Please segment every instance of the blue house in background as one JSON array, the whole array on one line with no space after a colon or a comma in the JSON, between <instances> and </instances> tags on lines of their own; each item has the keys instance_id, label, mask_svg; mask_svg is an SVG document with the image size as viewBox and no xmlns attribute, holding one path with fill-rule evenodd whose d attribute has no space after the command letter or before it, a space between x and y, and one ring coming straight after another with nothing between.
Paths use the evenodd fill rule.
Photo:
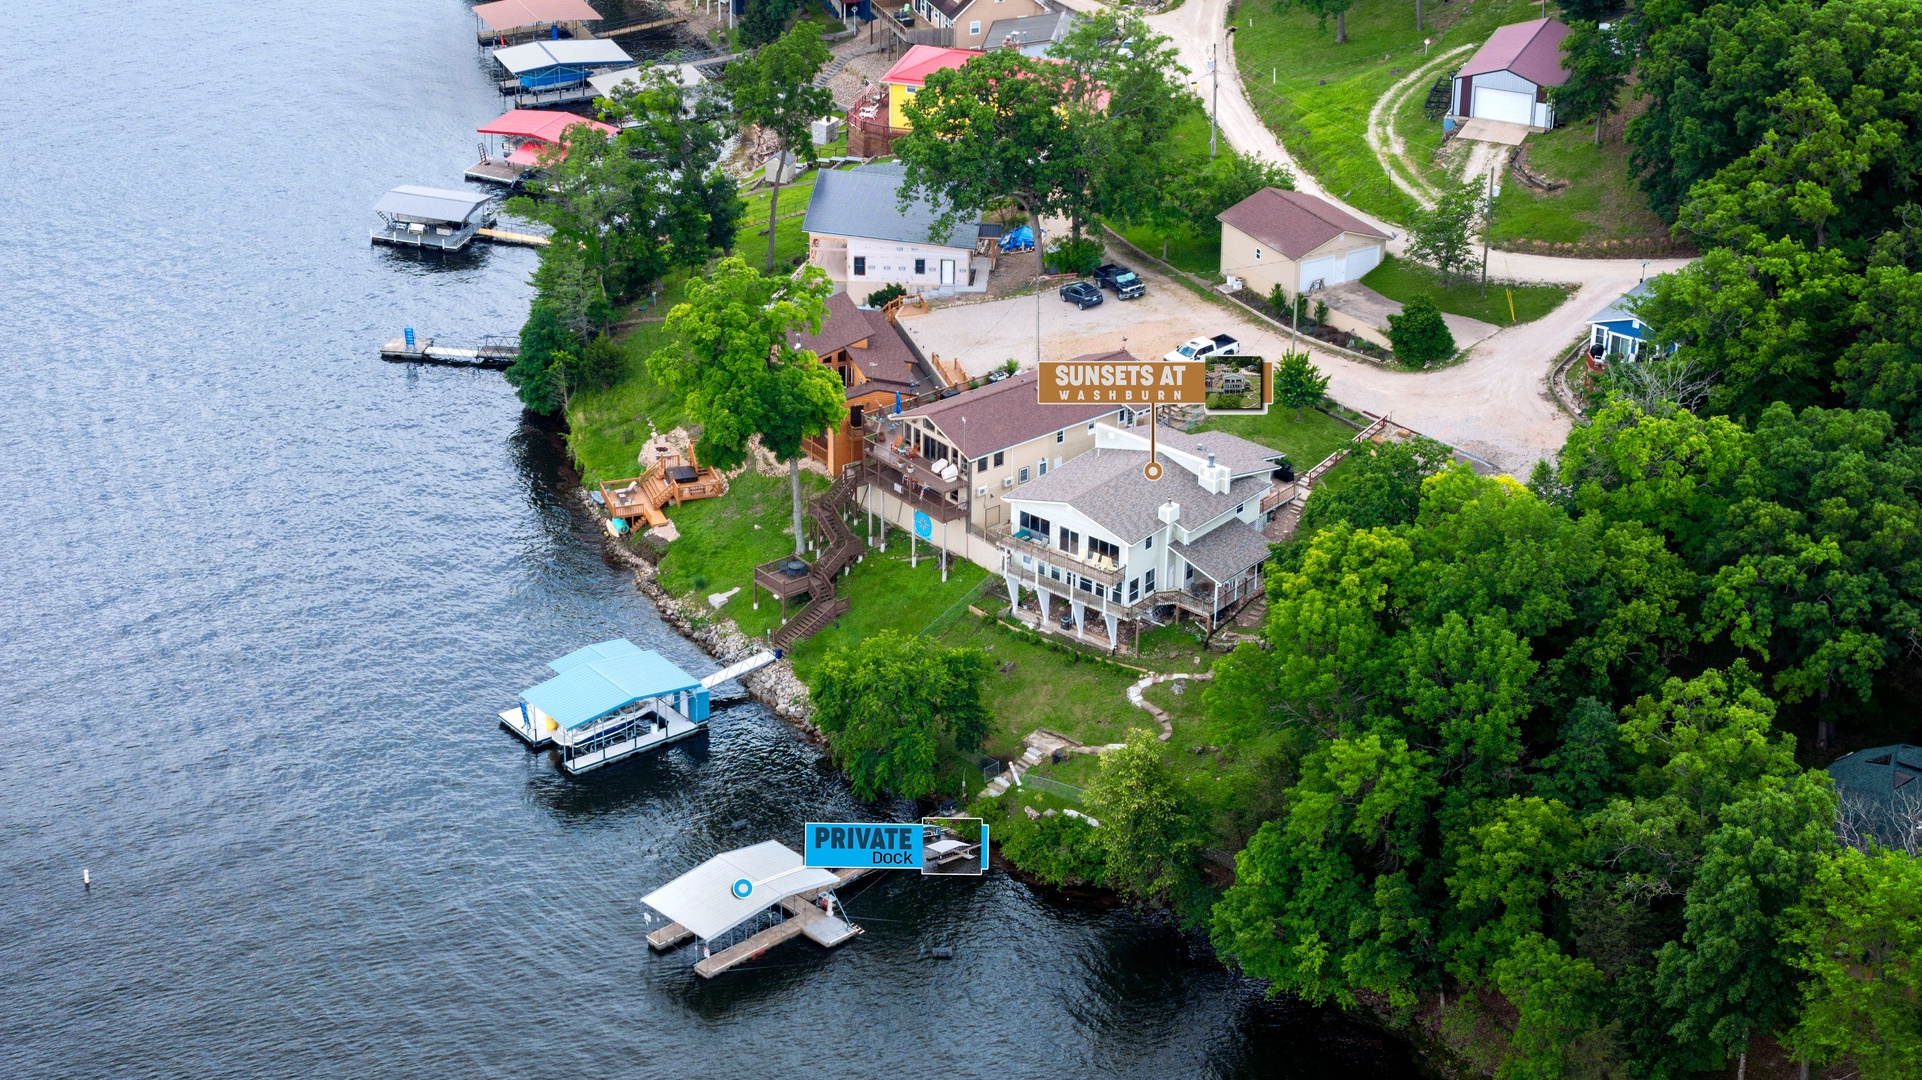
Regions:
<instances>
[{"instance_id":1,"label":"blue house in background","mask_svg":"<svg viewBox=\"0 0 1922 1080\"><path fill-rule=\"evenodd\" d=\"M1640 355L1644 341L1650 336L1649 329L1632 310L1638 300L1649 294L1649 283L1643 282L1590 318L1589 354L1592 360L1605 363L1612 357L1634 358Z\"/></svg>"},{"instance_id":2,"label":"blue house in background","mask_svg":"<svg viewBox=\"0 0 1922 1080\"><path fill-rule=\"evenodd\" d=\"M1853 751L1828 766L1827 771L1834 781L1838 802L1838 825L1845 843L1872 840L1886 848L1914 853L1922 850L1922 747L1900 744Z\"/></svg>"}]
</instances>

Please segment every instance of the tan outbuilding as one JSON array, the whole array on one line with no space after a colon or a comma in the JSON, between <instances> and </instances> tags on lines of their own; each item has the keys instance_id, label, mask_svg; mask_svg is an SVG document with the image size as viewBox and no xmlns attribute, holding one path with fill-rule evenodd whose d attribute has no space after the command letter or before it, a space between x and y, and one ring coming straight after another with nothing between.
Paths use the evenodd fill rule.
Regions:
<instances>
[{"instance_id":1,"label":"tan outbuilding","mask_svg":"<svg viewBox=\"0 0 1922 1080\"><path fill-rule=\"evenodd\" d=\"M1241 278L1250 290L1265 296L1278 284L1293 295L1357 280L1381 263L1389 236L1334 205L1311 195L1267 187L1218 215L1222 223L1221 272Z\"/></svg>"}]
</instances>

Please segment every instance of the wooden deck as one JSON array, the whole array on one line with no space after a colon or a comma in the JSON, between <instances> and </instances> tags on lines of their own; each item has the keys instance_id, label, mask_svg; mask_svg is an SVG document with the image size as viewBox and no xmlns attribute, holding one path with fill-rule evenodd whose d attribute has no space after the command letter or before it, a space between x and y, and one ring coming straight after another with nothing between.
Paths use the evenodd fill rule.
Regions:
<instances>
[{"instance_id":1,"label":"wooden deck","mask_svg":"<svg viewBox=\"0 0 1922 1080\"><path fill-rule=\"evenodd\" d=\"M483 160L469 167L464 174L465 179L474 181L510 185L518 182L523 171L520 166L497 160Z\"/></svg>"},{"instance_id":2,"label":"wooden deck","mask_svg":"<svg viewBox=\"0 0 1922 1080\"><path fill-rule=\"evenodd\" d=\"M659 461L642 476L602 482L600 488L607 511L615 519L643 519L649 527L659 527L668 523L662 508L700 499L716 497L726 492L726 480L719 472L676 454L670 454Z\"/></svg>"},{"instance_id":3,"label":"wooden deck","mask_svg":"<svg viewBox=\"0 0 1922 1080\"><path fill-rule=\"evenodd\" d=\"M658 952L669 951L685 943L694 937L693 932L677 922L672 922L651 932L647 938L650 948Z\"/></svg>"},{"instance_id":4,"label":"wooden deck","mask_svg":"<svg viewBox=\"0 0 1922 1080\"><path fill-rule=\"evenodd\" d=\"M490 227L478 229L474 235L479 238L498 243L516 246L539 247L547 247L552 243L548 236L510 231Z\"/></svg>"}]
</instances>

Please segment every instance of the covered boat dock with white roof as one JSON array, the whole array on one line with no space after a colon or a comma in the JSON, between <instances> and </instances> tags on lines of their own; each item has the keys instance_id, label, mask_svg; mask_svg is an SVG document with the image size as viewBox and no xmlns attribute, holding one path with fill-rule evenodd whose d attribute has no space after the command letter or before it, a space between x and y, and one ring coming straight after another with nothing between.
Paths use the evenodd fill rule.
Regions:
<instances>
[{"instance_id":1,"label":"covered boat dock with white roof","mask_svg":"<svg viewBox=\"0 0 1922 1080\"><path fill-rule=\"evenodd\" d=\"M384 228L372 230L371 237L374 241L413 247L429 247L458 252L473 239L477 230L487 223L488 195L469 190L441 189L416 185L402 185L387 192L376 202L375 211L386 223Z\"/></svg>"},{"instance_id":2,"label":"covered boat dock with white roof","mask_svg":"<svg viewBox=\"0 0 1922 1080\"><path fill-rule=\"evenodd\" d=\"M827 948L837 945L862 932L836 913L834 889L866 873L863 869L833 870L807 867L801 855L773 840L717 855L642 898L645 904L671 921L648 936L650 946L661 952L697 938L704 954L694 967L706 979L759 956L777 944L804 935Z\"/></svg>"}]
</instances>

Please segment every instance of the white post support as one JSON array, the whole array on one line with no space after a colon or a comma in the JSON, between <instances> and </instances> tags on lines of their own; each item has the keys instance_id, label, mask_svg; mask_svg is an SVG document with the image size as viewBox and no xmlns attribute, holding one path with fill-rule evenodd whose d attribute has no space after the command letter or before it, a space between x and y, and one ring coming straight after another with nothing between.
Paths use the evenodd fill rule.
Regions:
<instances>
[{"instance_id":1,"label":"white post support","mask_svg":"<svg viewBox=\"0 0 1922 1080\"><path fill-rule=\"evenodd\" d=\"M1020 600L1020 585L1015 575L1011 573L1004 573L1003 577L1007 587L1011 602L1011 606L1018 611Z\"/></svg>"},{"instance_id":2,"label":"white post support","mask_svg":"<svg viewBox=\"0 0 1922 1080\"><path fill-rule=\"evenodd\" d=\"M1111 613L1104 613L1103 617L1111 644L1111 650L1118 649L1118 638L1117 634L1118 624L1117 616Z\"/></svg>"}]
</instances>

